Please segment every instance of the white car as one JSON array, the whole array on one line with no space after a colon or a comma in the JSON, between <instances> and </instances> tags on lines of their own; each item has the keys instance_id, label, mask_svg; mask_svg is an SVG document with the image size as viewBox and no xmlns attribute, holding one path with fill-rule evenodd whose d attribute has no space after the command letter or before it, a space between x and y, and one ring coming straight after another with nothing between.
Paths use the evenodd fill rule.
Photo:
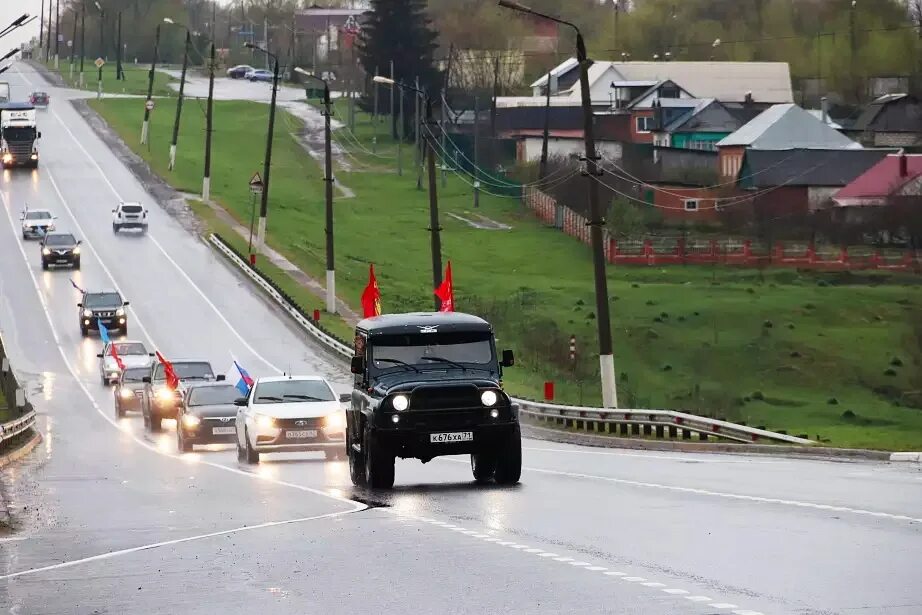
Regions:
<instances>
[{"instance_id":1,"label":"white car","mask_svg":"<svg viewBox=\"0 0 922 615\"><path fill-rule=\"evenodd\" d=\"M104 344L102 351L96 356L100 359L99 364L101 381L105 386L118 382L121 371L115 359L112 355L111 348L113 346L126 369L140 367L149 367L153 353L149 353L143 343L138 341L115 341Z\"/></svg>"},{"instance_id":2,"label":"white car","mask_svg":"<svg viewBox=\"0 0 922 615\"><path fill-rule=\"evenodd\" d=\"M261 453L284 452L324 451L327 459L335 459L345 453L345 413L342 404L349 395L338 397L325 379L313 376L256 377L247 397L238 399L235 403L238 407L235 424L238 459L244 463L257 464Z\"/></svg>"},{"instance_id":3,"label":"white car","mask_svg":"<svg viewBox=\"0 0 922 615\"><path fill-rule=\"evenodd\" d=\"M52 215L50 211L42 209L25 210L21 216L22 228L22 235L24 239L33 238L42 238L47 232L55 230L55 223L56 217Z\"/></svg>"},{"instance_id":4,"label":"white car","mask_svg":"<svg viewBox=\"0 0 922 615\"><path fill-rule=\"evenodd\" d=\"M112 210L113 216L112 227L114 234L124 229L139 229L143 232L146 232L148 227L148 211L142 204L135 202L120 202L118 206Z\"/></svg>"}]
</instances>

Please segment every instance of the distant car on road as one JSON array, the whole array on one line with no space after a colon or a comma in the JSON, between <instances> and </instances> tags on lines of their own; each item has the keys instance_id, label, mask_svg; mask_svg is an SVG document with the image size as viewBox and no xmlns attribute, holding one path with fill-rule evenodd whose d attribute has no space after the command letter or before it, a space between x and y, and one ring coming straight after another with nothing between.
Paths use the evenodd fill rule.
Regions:
<instances>
[{"instance_id":1,"label":"distant car on road","mask_svg":"<svg viewBox=\"0 0 922 615\"><path fill-rule=\"evenodd\" d=\"M234 402L241 395L236 387L224 381L214 383L197 383L188 385L180 403L177 420L177 444L179 452L191 452L195 444L203 444L227 442L235 442L235 417L237 409Z\"/></svg>"},{"instance_id":2,"label":"distant car on road","mask_svg":"<svg viewBox=\"0 0 922 615\"><path fill-rule=\"evenodd\" d=\"M100 292L85 292L77 305L79 326L83 337L88 336L90 331L99 331L99 321L109 330L118 330L123 334L127 334L128 326L127 314L125 308L130 305L128 301L124 301L121 295L115 291L104 291Z\"/></svg>"},{"instance_id":3,"label":"distant car on road","mask_svg":"<svg viewBox=\"0 0 922 615\"><path fill-rule=\"evenodd\" d=\"M259 81L267 82L273 80L273 73L267 70L263 69L259 69L248 73L247 74L246 78L250 81L254 82Z\"/></svg>"},{"instance_id":4,"label":"distant car on road","mask_svg":"<svg viewBox=\"0 0 922 615\"><path fill-rule=\"evenodd\" d=\"M139 411L141 407L141 401L143 396L144 384L143 379L151 373L149 367L126 367L125 371L120 374L113 392L114 396L115 413L117 418L124 417L127 411Z\"/></svg>"},{"instance_id":5,"label":"distant car on road","mask_svg":"<svg viewBox=\"0 0 922 615\"><path fill-rule=\"evenodd\" d=\"M50 103L50 96L45 92L41 91L37 91L30 94L29 101L33 106L41 108L47 108Z\"/></svg>"},{"instance_id":6,"label":"distant car on road","mask_svg":"<svg viewBox=\"0 0 922 615\"><path fill-rule=\"evenodd\" d=\"M190 383L199 382L223 381L224 375L216 377L210 363L206 361L190 360L171 360L173 369L180 381L180 388L176 390L171 390L167 384L163 363L154 361L150 367L148 375L144 377L145 388L143 393L142 412L145 428L152 432L160 431L163 418L176 418L185 386Z\"/></svg>"},{"instance_id":7,"label":"distant car on road","mask_svg":"<svg viewBox=\"0 0 922 615\"><path fill-rule=\"evenodd\" d=\"M148 211L142 204L135 202L120 202L118 206L112 210L113 215L112 230L116 233L124 229L139 229L143 232L146 232L148 227Z\"/></svg>"},{"instance_id":8,"label":"distant car on road","mask_svg":"<svg viewBox=\"0 0 922 615\"><path fill-rule=\"evenodd\" d=\"M283 376L279 377L262 377L255 380L248 396L240 398L234 403L238 406L235 425L238 460L250 464L259 463L260 452L289 452L324 451L327 459L334 459L344 452L345 413L342 404L346 397L338 398L326 379L316 376Z\"/></svg>"},{"instance_id":9,"label":"distant car on road","mask_svg":"<svg viewBox=\"0 0 922 615\"><path fill-rule=\"evenodd\" d=\"M41 248L42 270L48 270L51 265L67 266L80 270L80 242L70 233L47 233L42 240Z\"/></svg>"},{"instance_id":10,"label":"distant car on road","mask_svg":"<svg viewBox=\"0 0 922 615\"><path fill-rule=\"evenodd\" d=\"M244 78L248 72L254 70L254 68L248 65L238 65L227 69L226 73L229 78L233 79L237 79Z\"/></svg>"},{"instance_id":11,"label":"distant car on road","mask_svg":"<svg viewBox=\"0 0 922 615\"><path fill-rule=\"evenodd\" d=\"M111 355L113 346L125 369L134 368L148 368L151 362L152 353L149 353L143 343L138 341L111 341L104 345L102 350L98 355L101 380L104 385L114 384L118 382L121 372L115 357Z\"/></svg>"},{"instance_id":12,"label":"distant car on road","mask_svg":"<svg viewBox=\"0 0 922 615\"><path fill-rule=\"evenodd\" d=\"M22 227L22 235L24 239L33 238L41 238L49 232L55 230L54 217L49 210L38 209L36 210L27 210L21 215Z\"/></svg>"}]
</instances>

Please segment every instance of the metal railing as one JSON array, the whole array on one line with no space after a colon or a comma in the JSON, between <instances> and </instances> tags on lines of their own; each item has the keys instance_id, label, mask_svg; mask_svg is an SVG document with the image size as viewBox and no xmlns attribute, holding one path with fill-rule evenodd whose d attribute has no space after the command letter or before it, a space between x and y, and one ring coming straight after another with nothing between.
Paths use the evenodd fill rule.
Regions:
<instances>
[{"instance_id":1,"label":"metal railing","mask_svg":"<svg viewBox=\"0 0 922 615\"><path fill-rule=\"evenodd\" d=\"M25 392L19 385L13 373L8 359L5 354L2 338L0 338L0 387L7 404L18 416L10 421L0 424L0 451L2 451L8 441L32 428L35 421L35 413L25 396Z\"/></svg>"},{"instance_id":2,"label":"metal railing","mask_svg":"<svg viewBox=\"0 0 922 615\"><path fill-rule=\"evenodd\" d=\"M35 412L33 410L22 416L6 423L0 424L0 451L2 451L6 442L25 432L33 427L35 422Z\"/></svg>"},{"instance_id":3,"label":"metal railing","mask_svg":"<svg viewBox=\"0 0 922 615\"><path fill-rule=\"evenodd\" d=\"M699 440L720 439L740 443L764 441L813 446L814 441L758 428L671 410L610 409L552 404L514 397L512 401L518 405L520 415L534 422L554 423L567 428L581 429L591 432L612 434L612 426L618 427L622 435L646 436L690 439L696 436ZM347 361L354 355L351 346L319 327L294 300L282 291L257 268L252 266L231 246L216 234L210 234L209 241L235 265L259 286L308 333L327 348Z\"/></svg>"}]
</instances>

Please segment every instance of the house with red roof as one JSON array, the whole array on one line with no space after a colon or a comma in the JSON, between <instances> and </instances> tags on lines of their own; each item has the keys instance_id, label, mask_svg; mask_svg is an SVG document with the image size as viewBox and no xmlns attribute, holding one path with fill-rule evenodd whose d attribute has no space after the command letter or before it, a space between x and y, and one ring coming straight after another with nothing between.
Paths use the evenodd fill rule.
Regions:
<instances>
[{"instance_id":1,"label":"house with red roof","mask_svg":"<svg viewBox=\"0 0 922 615\"><path fill-rule=\"evenodd\" d=\"M922 154L911 154L899 153L886 156L833 195L834 204L839 207L867 207L884 206L904 197L922 197Z\"/></svg>"}]
</instances>

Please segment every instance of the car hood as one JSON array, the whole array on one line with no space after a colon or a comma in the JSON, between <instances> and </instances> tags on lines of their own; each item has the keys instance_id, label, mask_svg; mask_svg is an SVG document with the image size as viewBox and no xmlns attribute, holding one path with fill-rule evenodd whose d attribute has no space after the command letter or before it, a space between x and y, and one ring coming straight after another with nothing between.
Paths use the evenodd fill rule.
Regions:
<instances>
[{"instance_id":1,"label":"car hood","mask_svg":"<svg viewBox=\"0 0 922 615\"><path fill-rule=\"evenodd\" d=\"M342 405L337 400L326 402L305 402L254 404L252 408L254 412L274 418L284 419L295 418L312 418L323 417L338 411L342 411Z\"/></svg>"},{"instance_id":2,"label":"car hood","mask_svg":"<svg viewBox=\"0 0 922 615\"><path fill-rule=\"evenodd\" d=\"M140 355L119 355L126 368L145 367L150 365L151 357ZM114 358L108 355L104 357L104 367L107 369L113 369L117 368L117 364Z\"/></svg>"},{"instance_id":3,"label":"car hood","mask_svg":"<svg viewBox=\"0 0 922 615\"><path fill-rule=\"evenodd\" d=\"M470 385L487 388L500 386L496 375L488 370L470 369L464 371L454 368L447 370L425 370L419 373L409 371L405 371L379 376L373 390L378 394L382 396L397 392L407 391L421 385L433 386L444 385L448 387Z\"/></svg>"},{"instance_id":4,"label":"car hood","mask_svg":"<svg viewBox=\"0 0 922 615\"><path fill-rule=\"evenodd\" d=\"M231 417L235 417L237 413L237 409L235 405L231 404L216 404L212 405L191 406L186 408L186 413L205 418Z\"/></svg>"}]
</instances>

